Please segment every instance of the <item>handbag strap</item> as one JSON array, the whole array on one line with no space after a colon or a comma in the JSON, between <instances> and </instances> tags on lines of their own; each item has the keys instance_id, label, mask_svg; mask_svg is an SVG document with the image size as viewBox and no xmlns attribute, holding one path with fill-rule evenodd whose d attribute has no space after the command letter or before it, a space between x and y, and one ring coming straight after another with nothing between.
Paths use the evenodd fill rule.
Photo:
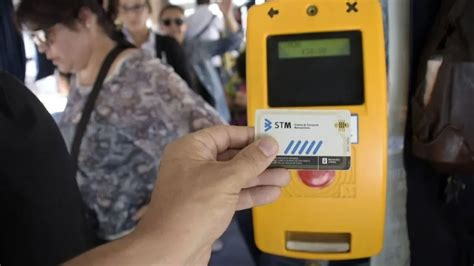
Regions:
<instances>
[{"instance_id":1,"label":"handbag strap","mask_svg":"<svg viewBox=\"0 0 474 266\"><path fill-rule=\"evenodd\" d=\"M101 66L100 70L93 86L93 88L87 99L82 112L81 118L76 128L71 148L71 155L77 171L78 168L78 158L83 137L95 106L95 103L102 88L103 83L112 64L119 54L123 51L129 47L126 46L118 45L110 51L104 60Z\"/></svg>"},{"instance_id":2,"label":"handbag strap","mask_svg":"<svg viewBox=\"0 0 474 266\"><path fill-rule=\"evenodd\" d=\"M451 27L457 23L455 22L459 19L463 12L463 10L467 4L467 0L444 0L439 10L438 14L439 20L435 23L434 28L434 33L431 42L431 46L429 46L429 52L432 53L437 50L450 33Z\"/></svg>"},{"instance_id":3,"label":"handbag strap","mask_svg":"<svg viewBox=\"0 0 474 266\"><path fill-rule=\"evenodd\" d=\"M469 0L443 0L434 19L430 34L422 51L416 70L417 74L415 80L417 84L422 83L425 79L427 68L426 62L430 59L430 57L440 52L440 47L442 50L442 44L445 43L450 33L451 28L455 23L457 19L461 16L464 7ZM424 94L424 90L419 90L420 95Z\"/></svg>"},{"instance_id":4,"label":"handbag strap","mask_svg":"<svg viewBox=\"0 0 474 266\"><path fill-rule=\"evenodd\" d=\"M205 26L193 37L192 36L192 40L195 40L200 38L205 32L209 30L209 29L216 18L216 15L213 14L211 18Z\"/></svg>"}]
</instances>

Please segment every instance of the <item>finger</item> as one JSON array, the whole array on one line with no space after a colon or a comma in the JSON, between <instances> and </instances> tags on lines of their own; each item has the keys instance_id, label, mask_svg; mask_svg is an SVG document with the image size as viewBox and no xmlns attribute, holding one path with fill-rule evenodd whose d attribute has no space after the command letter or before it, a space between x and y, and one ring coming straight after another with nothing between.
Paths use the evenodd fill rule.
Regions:
<instances>
[{"instance_id":1,"label":"finger","mask_svg":"<svg viewBox=\"0 0 474 266\"><path fill-rule=\"evenodd\" d=\"M282 187L286 186L290 182L291 178L290 172L288 170L284 169L267 169L255 179L251 179L244 187L244 188L248 188L260 186L275 186Z\"/></svg>"},{"instance_id":2,"label":"finger","mask_svg":"<svg viewBox=\"0 0 474 266\"><path fill-rule=\"evenodd\" d=\"M273 186L262 186L258 187L255 187L242 190L239 195L239 198L236 210L241 210L250 208L270 203L276 200L280 196L281 192L281 188Z\"/></svg>"},{"instance_id":3,"label":"finger","mask_svg":"<svg viewBox=\"0 0 474 266\"><path fill-rule=\"evenodd\" d=\"M218 155L217 158L218 161L228 161L234 158L241 150L242 149L232 149L225 151L225 152Z\"/></svg>"},{"instance_id":4,"label":"finger","mask_svg":"<svg viewBox=\"0 0 474 266\"><path fill-rule=\"evenodd\" d=\"M239 149L244 147L248 145L253 142L254 138L254 129L247 127L231 126L223 125L204 129L196 132L190 135L195 140L200 142L213 152L213 153L217 159L217 155L229 149Z\"/></svg>"},{"instance_id":5,"label":"finger","mask_svg":"<svg viewBox=\"0 0 474 266\"><path fill-rule=\"evenodd\" d=\"M138 210L132 218L133 220L137 221L141 219L148 209L148 205L147 205L145 206L144 206Z\"/></svg>"},{"instance_id":6,"label":"finger","mask_svg":"<svg viewBox=\"0 0 474 266\"><path fill-rule=\"evenodd\" d=\"M272 137L264 137L246 147L231 160L225 163L226 165L226 169L229 173L228 178L238 186L237 189L240 189L252 179L254 179L266 170L276 156L278 149L278 144Z\"/></svg>"}]
</instances>

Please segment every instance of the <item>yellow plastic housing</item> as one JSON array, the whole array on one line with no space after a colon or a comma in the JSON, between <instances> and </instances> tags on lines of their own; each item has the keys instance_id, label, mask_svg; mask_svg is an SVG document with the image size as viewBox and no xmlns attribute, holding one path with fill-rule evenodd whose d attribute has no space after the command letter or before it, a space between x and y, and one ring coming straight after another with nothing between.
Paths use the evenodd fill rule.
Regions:
<instances>
[{"instance_id":1,"label":"yellow plastic housing","mask_svg":"<svg viewBox=\"0 0 474 266\"><path fill-rule=\"evenodd\" d=\"M267 64L267 36L358 30L362 32L364 87L364 104L354 106L328 106L285 108L292 109L350 110L353 114L358 116L358 143L352 145L351 170L336 172L336 177L332 184L322 189L317 189L306 186L293 170L291 184L285 188L279 200L273 204L253 209L256 244L261 250L268 253L295 258L335 260L360 258L374 256L382 250L383 241L386 195L388 129L387 128L387 108L386 61L382 12L381 6L378 0L361 0L357 1L337 0L277 0L253 7L249 10L247 40L247 71L248 115L249 125L255 125L255 109L268 109ZM342 252L316 252L288 250L288 241L295 239L305 241L337 241L341 239L349 242L349 250ZM314 5L318 8L316 15L308 13L308 8ZM349 5L356 2L357 12L348 12Z\"/></svg>"}]
</instances>

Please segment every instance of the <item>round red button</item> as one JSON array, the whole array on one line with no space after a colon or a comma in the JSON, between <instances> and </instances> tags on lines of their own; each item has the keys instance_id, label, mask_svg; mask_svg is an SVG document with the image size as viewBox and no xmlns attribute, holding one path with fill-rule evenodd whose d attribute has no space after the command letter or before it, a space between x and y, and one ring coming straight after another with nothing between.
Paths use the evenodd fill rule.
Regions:
<instances>
[{"instance_id":1,"label":"round red button","mask_svg":"<svg viewBox=\"0 0 474 266\"><path fill-rule=\"evenodd\" d=\"M324 170L320 171L316 170L299 170L298 174L303 183L308 186L314 188L323 188L328 186L332 183L335 178L335 171L330 171Z\"/></svg>"}]
</instances>

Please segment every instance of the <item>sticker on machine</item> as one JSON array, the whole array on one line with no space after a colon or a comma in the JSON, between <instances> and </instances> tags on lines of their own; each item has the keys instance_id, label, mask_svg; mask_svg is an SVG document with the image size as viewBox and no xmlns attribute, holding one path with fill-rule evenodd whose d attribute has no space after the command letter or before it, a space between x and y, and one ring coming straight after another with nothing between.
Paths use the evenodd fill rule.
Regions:
<instances>
[{"instance_id":1,"label":"sticker on machine","mask_svg":"<svg viewBox=\"0 0 474 266\"><path fill-rule=\"evenodd\" d=\"M276 139L279 144L279 151L277 156L270 166L274 168L327 170L349 170L351 166L351 113L347 110L294 110L272 109L262 109L256 111L255 128L256 137L270 136Z\"/></svg>"}]
</instances>

